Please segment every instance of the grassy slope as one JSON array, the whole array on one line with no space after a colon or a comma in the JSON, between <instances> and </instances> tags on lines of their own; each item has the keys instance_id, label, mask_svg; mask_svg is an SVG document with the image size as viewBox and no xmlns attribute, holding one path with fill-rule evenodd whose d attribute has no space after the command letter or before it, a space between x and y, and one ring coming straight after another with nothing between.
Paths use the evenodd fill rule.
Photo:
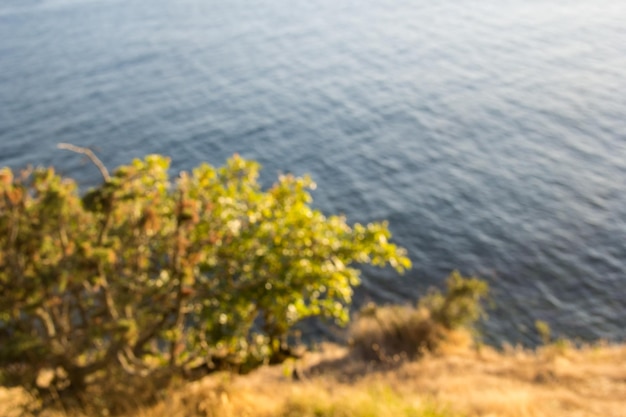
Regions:
<instances>
[{"instance_id":1,"label":"grassy slope","mask_svg":"<svg viewBox=\"0 0 626 417\"><path fill-rule=\"evenodd\" d=\"M626 412L626 346L606 346L577 349L552 345L535 352L512 348L502 353L489 348L477 350L450 347L437 356L428 356L419 361L374 366L350 359L344 349L328 346L324 352L310 355L299 365L307 379L295 382L285 376L284 368L264 369L252 375L223 382L208 378L174 394L170 404L164 403L144 412L143 416L193 416L197 415L252 416L468 416L582 416L623 417ZM188 406L195 403L205 412L197 412ZM182 406L184 397L189 398L186 406Z\"/></svg>"},{"instance_id":2,"label":"grassy slope","mask_svg":"<svg viewBox=\"0 0 626 417\"><path fill-rule=\"evenodd\" d=\"M458 334L435 355L428 355L417 361L402 361L379 364L368 363L351 357L345 348L326 344L320 351L310 353L297 363L261 369L247 376L214 375L170 391L159 404L131 412L127 416L155 417L228 416L335 416L339 417L394 416L450 417L455 416L524 416L569 417L582 416L623 417L626 413L626 345L575 348L563 343L550 345L534 351L510 348L500 352L488 347L478 349L470 348L464 335ZM0 393L0 416L12 417L11 409L25 398L17 391ZM290 370L294 366L299 370L300 380L294 380ZM62 417L63 413L49 410L43 416ZM123 402L133 403L131 398L119 398Z\"/></svg>"}]
</instances>

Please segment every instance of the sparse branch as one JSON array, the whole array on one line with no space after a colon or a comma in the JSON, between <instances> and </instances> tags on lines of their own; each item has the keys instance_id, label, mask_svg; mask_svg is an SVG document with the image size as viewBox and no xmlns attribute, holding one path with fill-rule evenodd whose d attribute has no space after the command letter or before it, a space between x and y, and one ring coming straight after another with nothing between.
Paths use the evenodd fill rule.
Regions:
<instances>
[{"instance_id":1,"label":"sparse branch","mask_svg":"<svg viewBox=\"0 0 626 417\"><path fill-rule=\"evenodd\" d=\"M110 175L107 169L100 159L93 153L90 149L66 143L60 143L56 146L60 149L63 149L82 154L88 157L100 171L106 183L110 180Z\"/></svg>"}]
</instances>

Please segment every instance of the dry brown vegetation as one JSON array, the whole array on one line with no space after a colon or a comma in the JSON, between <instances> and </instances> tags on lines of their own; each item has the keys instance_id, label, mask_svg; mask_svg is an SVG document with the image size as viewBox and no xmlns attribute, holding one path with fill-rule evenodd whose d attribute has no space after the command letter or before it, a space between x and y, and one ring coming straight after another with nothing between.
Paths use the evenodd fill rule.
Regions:
<instances>
[{"instance_id":1,"label":"dry brown vegetation","mask_svg":"<svg viewBox=\"0 0 626 417\"><path fill-rule=\"evenodd\" d=\"M582 416L624 417L626 409L626 345L602 345L575 347L563 341L534 350L508 347L501 352L489 347L472 347L466 332L452 332L435 354L426 353L417 361L402 360L382 362L368 362L356 357L347 348L326 344L299 361L275 367L264 367L246 376L216 374L168 391L158 403L128 412L127 416L154 417L237 416L356 416L430 416L434 417L473 416L539 417ZM23 414L19 411L30 398L18 389L0 392L0 415L9 417L35 415L29 412ZM53 409L42 412L43 417L63 417L66 413ZM133 399L127 397L115 400L132 407ZM98 410L93 410L84 415L99 415Z\"/></svg>"}]
</instances>

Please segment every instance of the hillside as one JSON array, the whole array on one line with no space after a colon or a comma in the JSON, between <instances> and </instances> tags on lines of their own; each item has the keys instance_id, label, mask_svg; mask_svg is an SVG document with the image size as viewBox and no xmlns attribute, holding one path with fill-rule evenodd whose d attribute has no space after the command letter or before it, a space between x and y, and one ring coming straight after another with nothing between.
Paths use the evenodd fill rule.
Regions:
<instances>
[{"instance_id":1,"label":"hillside","mask_svg":"<svg viewBox=\"0 0 626 417\"><path fill-rule=\"evenodd\" d=\"M333 345L323 345L316 351L308 353L300 361L273 367L264 367L248 375L216 374L171 390L155 405L132 411L133 398L118 398L120 404L130 407L125 416L161 417L230 416L335 416L339 417L382 416L419 416L440 417L473 416L534 417L585 416L624 417L626 390L626 345L600 345L577 348L562 342L543 347L535 351L509 347L501 351L488 347L470 348L463 333L458 333L438 354L425 356L419 360L369 364L352 357L346 348ZM0 393L0 416L20 416L18 404L28 402L28 397L18 389ZM65 412L47 410L40 415L49 417L63 417ZM101 414L94 410L87 415Z\"/></svg>"}]
</instances>

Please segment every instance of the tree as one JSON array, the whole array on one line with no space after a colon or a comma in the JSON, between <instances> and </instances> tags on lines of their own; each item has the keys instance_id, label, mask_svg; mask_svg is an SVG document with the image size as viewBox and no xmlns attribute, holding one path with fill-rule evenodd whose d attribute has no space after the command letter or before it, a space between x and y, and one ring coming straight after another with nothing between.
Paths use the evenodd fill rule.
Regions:
<instances>
[{"instance_id":1,"label":"tree","mask_svg":"<svg viewBox=\"0 0 626 417\"><path fill-rule=\"evenodd\" d=\"M309 190L316 186L309 177L280 176L272 187L264 191L257 181L259 165L235 155L221 169L204 164L172 181L168 178L169 159L154 154L117 169L103 184L81 196L75 181L58 176L52 168L24 171L17 177L6 167L0 173L0 366L19 364L29 370L29 384L44 370L55 370L73 390L82 391L89 383L124 372L135 375L185 375L193 369L217 369L228 367L246 370L270 361L279 361L287 348L287 337L294 326L307 317L321 317L346 324L353 287L360 283L358 264L389 265L400 272L411 266L404 250L391 243L386 222L349 226L343 216L327 216L312 208Z\"/></svg>"}]
</instances>

